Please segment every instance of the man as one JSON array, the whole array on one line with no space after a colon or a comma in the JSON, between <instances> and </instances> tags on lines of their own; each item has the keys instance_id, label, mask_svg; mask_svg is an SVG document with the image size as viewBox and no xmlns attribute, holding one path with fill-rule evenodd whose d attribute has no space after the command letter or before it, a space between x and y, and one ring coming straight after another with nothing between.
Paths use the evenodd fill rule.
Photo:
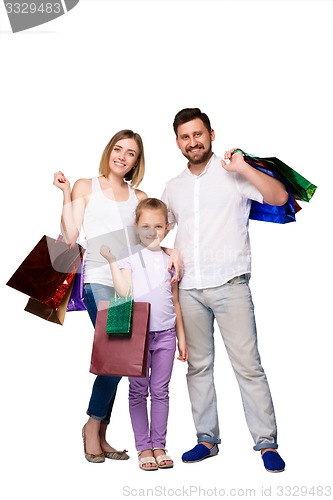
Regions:
<instances>
[{"instance_id":1,"label":"man","mask_svg":"<svg viewBox=\"0 0 333 500\"><path fill-rule=\"evenodd\" d=\"M277 434L274 410L268 383L261 363L257 345L255 318L249 283L251 268L251 257L248 230L248 219L252 200L273 205L284 205L288 198L288 193L279 181L253 168L244 161L242 153L231 149L221 159L212 152L212 141L216 138L208 117L197 108L186 108L177 113L174 120L174 128L177 145L188 161L187 168L180 175L168 181L162 197L169 209L171 227L177 223L175 246L184 257L184 273L179 292L189 354L187 380L198 444L182 456L183 462L192 463L217 455L220 442L216 394L214 384L214 353L213 324L215 319L218 325L240 388L246 420L255 444L254 449L260 451L266 469L272 472L284 471L285 463L277 452Z\"/></svg>"}]
</instances>

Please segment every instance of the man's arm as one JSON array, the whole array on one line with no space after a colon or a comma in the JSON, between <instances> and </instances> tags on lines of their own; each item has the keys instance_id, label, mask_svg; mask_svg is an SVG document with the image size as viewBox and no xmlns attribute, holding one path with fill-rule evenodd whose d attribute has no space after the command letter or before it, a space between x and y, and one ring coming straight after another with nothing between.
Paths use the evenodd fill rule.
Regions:
<instances>
[{"instance_id":1,"label":"man's arm","mask_svg":"<svg viewBox=\"0 0 333 500\"><path fill-rule=\"evenodd\" d=\"M175 249L171 249L164 247L162 247L165 253L170 256L168 267L170 270L173 266L175 268L175 272L170 282L173 284L181 280L183 275L183 262L182 257L179 251ZM176 224L176 219L174 215L170 209L168 205L167 190L165 188L162 194L161 199L168 207L168 221L167 234Z\"/></svg>"},{"instance_id":2,"label":"man's arm","mask_svg":"<svg viewBox=\"0 0 333 500\"><path fill-rule=\"evenodd\" d=\"M233 153L234 149L233 149L226 152L224 156L224 160L231 160L228 164L222 159L222 165L228 172L236 172L245 178L259 190L263 197L263 201L268 204L278 206L284 205L288 200L289 195L284 186L280 181L256 169L244 161L242 152Z\"/></svg>"}]
</instances>

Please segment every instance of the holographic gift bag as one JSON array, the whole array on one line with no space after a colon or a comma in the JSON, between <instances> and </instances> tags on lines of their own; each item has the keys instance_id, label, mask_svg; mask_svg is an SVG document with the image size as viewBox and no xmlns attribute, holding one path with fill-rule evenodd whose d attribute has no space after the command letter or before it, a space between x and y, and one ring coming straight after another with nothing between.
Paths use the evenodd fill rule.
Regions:
<instances>
[{"instance_id":1,"label":"holographic gift bag","mask_svg":"<svg viewBox=\"0 0 333 500\"><path fill-rule=\"evenodd\" d=\"M251 207L249 217L250 219L254 220L278 223L283 224L290 222L296 221L296 213L302 208L297 203L289 187L286 183L285 187L288 192L288 200L284 205L280 206L271 205L266 203L260 203L253 200L251 203ZM253 167L263 172L268 175L281 180L276 173L268 169L255 164L251 163Z\"/></svg>"},{"instance_id":2,"label":"holographic gift bag","mask_svg":"<svg viewBox=\"0 0 333 500\"><path fill-rule=\"evenodd\" d=\"M106 328L106 333L110 336L130 337L132 333L132 327L133 301L133 297L129 295L125 297L121 297L115 292L115 296L111 298L109 304Z\"/></svg>"},{"instance_id":3,"label":"holographic gift bag","mask_svg":"<svg viewBox=\"0 0 333 500\"><path fill-rule=\"evenodd\" d=\"M82 311L86 310L84 299L84 266L83 262L82 262L75 276L73 281L73 285L70 297L67 306L67 312L74 311Z\"/></svg>"},{"instance_id":4,"label":"holographic gift bag","mask_svg":"<svg viewBox=\"0 0 333 500\"><path fill-rule=\"evenodd\" d=\"M247 153L243 152L244 156L244 160L250 164L253 163L256 165L261 166L275 173L281 181L289 186L291 192L297 201L298 200L308 202L311 200L317 188L317 186L312 183L296 171L277 158L275 157L270 157L262 158L251 155Z\"/></svg>"},{"instance_id":5,"label":"holographic gift bag","mask_svg":"<svg viewBox=\"0 0 333 500\"><path fill-rule=\"evenodd\" d=\"M296 220L295 214L301 210L301 207L296 200L308 202L311 200L317 188L317 186L312 183L296 171L277 158L273 157L262 158L257 156L251 155L239 149L234 152L241 151L244 156L244 160L253 167L281 181L285 186L288 192L289 196L287 203L282 206L275 206L264 203L259 203L253 200L249 217L250 219L285 224L283 223L291 222Z\"/></svg>"},{"instance_id":6,"label":"holographic gift bag","mask_svg":"<svg viewBox=\"0 0 333 500\"><path fill-rule=\"evenodd\" d=\"M72 290L73 284L73 280L65 295L57 308L58 309L54 309L44 303L32 298L29 299L24 310L47 321L62 325L64 324L69 298Z\"/></svg>"}]
</instances>

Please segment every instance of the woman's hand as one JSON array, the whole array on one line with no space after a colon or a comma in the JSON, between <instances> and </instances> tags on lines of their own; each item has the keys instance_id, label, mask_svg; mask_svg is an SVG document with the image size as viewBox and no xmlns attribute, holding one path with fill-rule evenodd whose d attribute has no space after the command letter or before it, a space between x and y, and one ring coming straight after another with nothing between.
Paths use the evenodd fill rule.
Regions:
<instances>
[{"instance_id":1,"label":"woman's hand","mask_svg":"<svg viewBox=\"0 0 333 500\"><path fill-rule=\"evenodd\" d=\"M54 179L53 184L57 187L63 191L71 190L70 183L63 173L59 171L54 173Z\"/></svg>"}]
</instances>

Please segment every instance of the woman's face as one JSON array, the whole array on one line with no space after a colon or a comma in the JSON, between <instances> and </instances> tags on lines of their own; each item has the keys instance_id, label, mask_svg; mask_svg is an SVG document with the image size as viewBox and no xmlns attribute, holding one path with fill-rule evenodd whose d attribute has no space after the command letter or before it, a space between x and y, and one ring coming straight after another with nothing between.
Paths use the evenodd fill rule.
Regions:
<instances>
[{"instance_id":1,"label":"woman's face","mask_svg":"<svg viewBox=\"0 0 333 500\"><path fill-rule=\"evenodd\" d=\"M134 139L125 138L118 141L115 145L113 149L110 154L109 161L110 172L116 175L120 175L123 177L134 167L135 167L139 159L140 152L137 144Z\"/></svg>"}]
</instances>

